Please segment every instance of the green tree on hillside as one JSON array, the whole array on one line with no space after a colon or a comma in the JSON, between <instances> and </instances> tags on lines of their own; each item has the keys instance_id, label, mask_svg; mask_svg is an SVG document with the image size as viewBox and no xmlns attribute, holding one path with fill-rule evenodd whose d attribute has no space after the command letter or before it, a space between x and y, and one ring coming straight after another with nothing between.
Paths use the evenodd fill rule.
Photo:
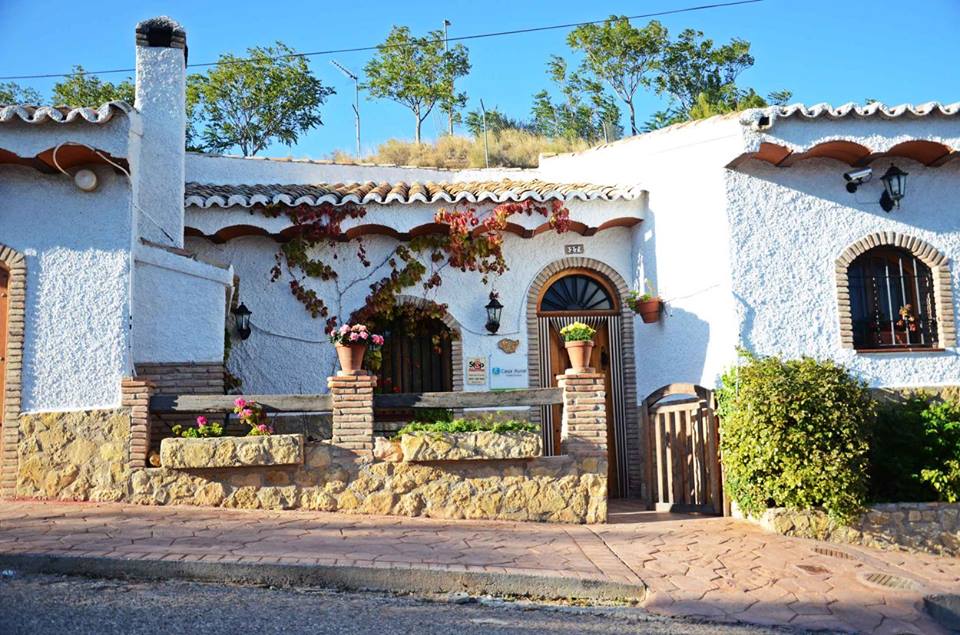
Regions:
<instances>
[{"instance_id":1,"label":"green tree on hillside","mask_svg":"<svg viewBox=\"0 0 960 635\"><path fill-rule=\"evenodd\" d=\"M791 97L790 91L774 91L765 99L752 90L739 87L736 83L740 74L754 64L755 60L750 51L750 43L737 37L725 44L716 47L712 39L704 38L702 32L686 28L675 40L668 43L664 49L654 83L657 93L669 97L672 103L667 109L655 112L645 125L649 130L680 122L751 108L786 103Z\"/></svg>"},{"instance_id":2,"label":"green tree on hillside","mask_svg":"<svg viewBox=\"0 0 960 635\"><path fill-rule=\"evenodd\" d=\"M533 126L536 132L548 137L578 138L593 141L619 136L621 113L614 99L604 89L600 82L577 72L568 72L567 63L562 57L552 56L548 64L548 75L558 87L563 97L562 101L554 102L549 92L543 90L534 95L534 102L531 112Z\"/></svg>"},{"instance_id":3,"label":"green tree on hillside","mask_svg":"<svg viewBox=\"0 0 960 635\"><path fill-rule=\"evenodd\" d=\"M274 46L249 48L245 59L228 54L221 55L216 66L204 73L189 75L187 83L187 111L188 115L187 144L189 149L223 151L236 147L245 156L254 156L275 141L288 145L295 144L301 135L322 124L320 109L334 89L326 86L313 75L306 60L281 41Z\"/></svg>"},{"instance_id":4,"label":"green tree on hillside","mask_svg":"<svg viewBox=\"0 0 960 635\"><path fill-rule=\"evenodd\" d=\"M42 97L37 91L31 88L22 86L14 82L4 82L0 84L0 105L25 104L36 105L42 103Z\"/></svg>"},{"instance_id":5,"label":"green tree on hillside","mask_svg":"<svg viewBox=\"0 0 960 635\"><path fill-rule=\"evenodd\" d=\"M132 105L135 97L135 88L131 79L127 78L115 84L87 73L81 65L75 65L70 75L55 84L52 90L52 103L57 106L80 107L97 107L109 101L122 101Z\"/></svg>"},{"instance_id":6,"label":"green tree on hillside","mask_svg":"<svg viewBox=\"0 0 960 635\"><path fill-rule=\"evenodd\" d=\"M634 97L641 86L650 86L660 65L663 53L668 41L667 29L659 22L652 21L642 28L634 27L626 17L612 16L602 24L588 24L576 28L567 36L567 43L572 50L582 52L584 57L579 67L580 74L597 82L606 84L627 106L631 134L637 134L639 130L636 121Z\"/></svg>"},{"instance_id":7,"label":"green tree on hillside","mask_svg":"<svg viewBox=\"0 0 960 635\"><path fill-rule=\"evenodd\" d=\"M498 135L505 130L513 130L532 131L532 125L526 122L511 117L496 108L486 110L486 129L490 134ZM483 135L484 119L482 111L478 109L467 113L464 123L471 135L477 137Z\"/></svg>"},{"instance_id":8,"label":"green tree on hillside","mask_svg":"<svg viewBox=\"0 0 960 635\"><path fill-rule=\"evenodd\" d=\"M422 124L438 104L445 112L455 112L466 103L466 94L455 90L454 83L456 79L467 74L470 69L468 50L459 43L445 52L442 31L432 31L425 37L412 36L408 27L396 25L363 70L368 79L364 85L372 98L385 98L396 102L411 110L415 118L415 141L420 144Z\"/></svg>"}]
</instances>

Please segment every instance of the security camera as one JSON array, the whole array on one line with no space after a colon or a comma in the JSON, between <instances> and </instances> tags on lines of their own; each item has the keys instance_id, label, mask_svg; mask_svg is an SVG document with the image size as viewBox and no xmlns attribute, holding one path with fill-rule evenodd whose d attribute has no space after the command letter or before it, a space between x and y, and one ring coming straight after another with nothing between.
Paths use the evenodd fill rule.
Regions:
<instances>
[{"instance_id":1,"label":"security camera","mask_svg":"<svg viewBox=\"0 0 960 635\"><path fill-rule=\"evenodd\" d=\"M843 178L847 181L846 188L848 192L855 193L860 185L870 180L873 172L872 168L868 167L847 172L843 174Z\"/></svg>"}]
</instances>

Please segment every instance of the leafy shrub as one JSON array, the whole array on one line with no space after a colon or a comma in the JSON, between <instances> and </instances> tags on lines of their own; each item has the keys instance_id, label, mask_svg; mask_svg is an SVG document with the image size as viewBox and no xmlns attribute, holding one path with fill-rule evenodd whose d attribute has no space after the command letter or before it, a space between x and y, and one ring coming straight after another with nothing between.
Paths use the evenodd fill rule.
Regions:
<instances>
[{"instance_id":1,"label":"leafy shrub","mask_svg":"<svg viewBox=\"0 0 960 635\"><path fill-rule=\"evenodd\" d=\"M408 434L466 433L471 432L488 431L496 433L523 432L538 432L540 427L527 421L512 419L501 419L493 417L485 417L481 418L457 419L450 421L421 422L415 421L409 423L396 432L395 438Z\"/></svg>"},{"instance_id":2,"label":"leafy shrub","mask_svg":"<svg viewBox=\"0 0 960 635\"><path fill-rule=\"evenodd\" d=\"M845 368L831 361L819 361L809 358L785 361L777 357L748 357L745 365L726 371L718 392L722 422L721 443L727 491L746 513L759 514L772 505L799 508L823 507L831 517L842 521L849 519L863 507L867 491L867 457L869 433L875 417L875 404L863 383L852 377Z\"/></svg>"},{"instance_id":3,"label":"leafy shrub","mask_svg":"<svg viewBox=\"0 0 960 635\"><path fill-rule=\"evenodd\" d=\"M906 395L902 401L883 404L880 408L876 429L872 438L870 455L871 499L879 501L923 502L937 500L956 502L960 497L960 403L955 396L945 393L943 400L927 393L917 392Z\"/></svg>"},{"instance_id":4,"label":"leafy shrub","mask_svg":"<svg viewBox=\"0 0 960 635\"><path fill-rule=\"evenodd\" d=\"M566 342L577 341L585 341L592 340L597 331L588 325L580 322L574 322L560 329L560 333Z\"/></svg>"},{"instance_id":5,"label":"leafy shrub","mask_svg":"<svg viewBox=\"0 0 960 635\"><path fill-rule=\"evenodd\" d=\"M920 471L921 479L935 489L942 501L957 502L960 498L960 403L950 400L936 402L932 402L923 413L925 446L927 453L926 467Z\"/></svg>"},{"instance_id":6,"label":"leafy shrub","mask_svg":"<svg viewBox=\"0 0 960 635\"><path fill-rule=\"evenodd\" d=\"M922 470L930 465L925 439L924 413L930 405L931 395L918 392L906 395L902 401L881 402L878 406L878 416L870 444L869 463L870 487L870 500L876 502L923 502L935 500L937 496L936 492L921 476Z\"/></svg>"}]
</instances>

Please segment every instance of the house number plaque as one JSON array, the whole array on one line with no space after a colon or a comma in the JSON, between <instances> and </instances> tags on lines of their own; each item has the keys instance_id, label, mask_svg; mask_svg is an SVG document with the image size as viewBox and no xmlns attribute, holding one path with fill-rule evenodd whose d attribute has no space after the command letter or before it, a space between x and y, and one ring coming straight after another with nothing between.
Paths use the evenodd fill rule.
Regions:
<instances>
[{"instance_id":1,"label":"house number plaque","mask_svg":"<svg viewBox=\"0 0 960 635\"><path fill-rule=\"evenodd\" d=\"M565 246L565 255L581 255L585 253L585 249L583 244L571 244Z\"/></svg>"}]
</instances>

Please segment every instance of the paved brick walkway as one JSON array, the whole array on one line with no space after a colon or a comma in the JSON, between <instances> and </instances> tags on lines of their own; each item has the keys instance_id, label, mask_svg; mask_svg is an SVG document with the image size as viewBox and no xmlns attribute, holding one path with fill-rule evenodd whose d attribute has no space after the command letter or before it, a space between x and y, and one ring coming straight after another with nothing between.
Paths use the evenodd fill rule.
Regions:
<instances>
[{"instance_id":1,"label":"paved brick walkway","mask_svg":"<svg viewBox=\"0 0 960 635\"><path fill-rule=\"evenodd\" d=\"M0 502L0 554L40 554L160 560L333 565L488 572L597 579L647 585L651 592L644 606L658 613L832 630L892 633L941 633L922 610L923 594L960 590L960 559L883 552L766 534L753 526L730 519L685 517L651 514L614 514L614 518L629 521L609 525L575 526L499 522L449 521L305 512L265 512L183 507L147 507L111 504ZM863 579L874 572L904 579L912 588L904 590L883 588Z\"/></svg>"}]
</instances>

